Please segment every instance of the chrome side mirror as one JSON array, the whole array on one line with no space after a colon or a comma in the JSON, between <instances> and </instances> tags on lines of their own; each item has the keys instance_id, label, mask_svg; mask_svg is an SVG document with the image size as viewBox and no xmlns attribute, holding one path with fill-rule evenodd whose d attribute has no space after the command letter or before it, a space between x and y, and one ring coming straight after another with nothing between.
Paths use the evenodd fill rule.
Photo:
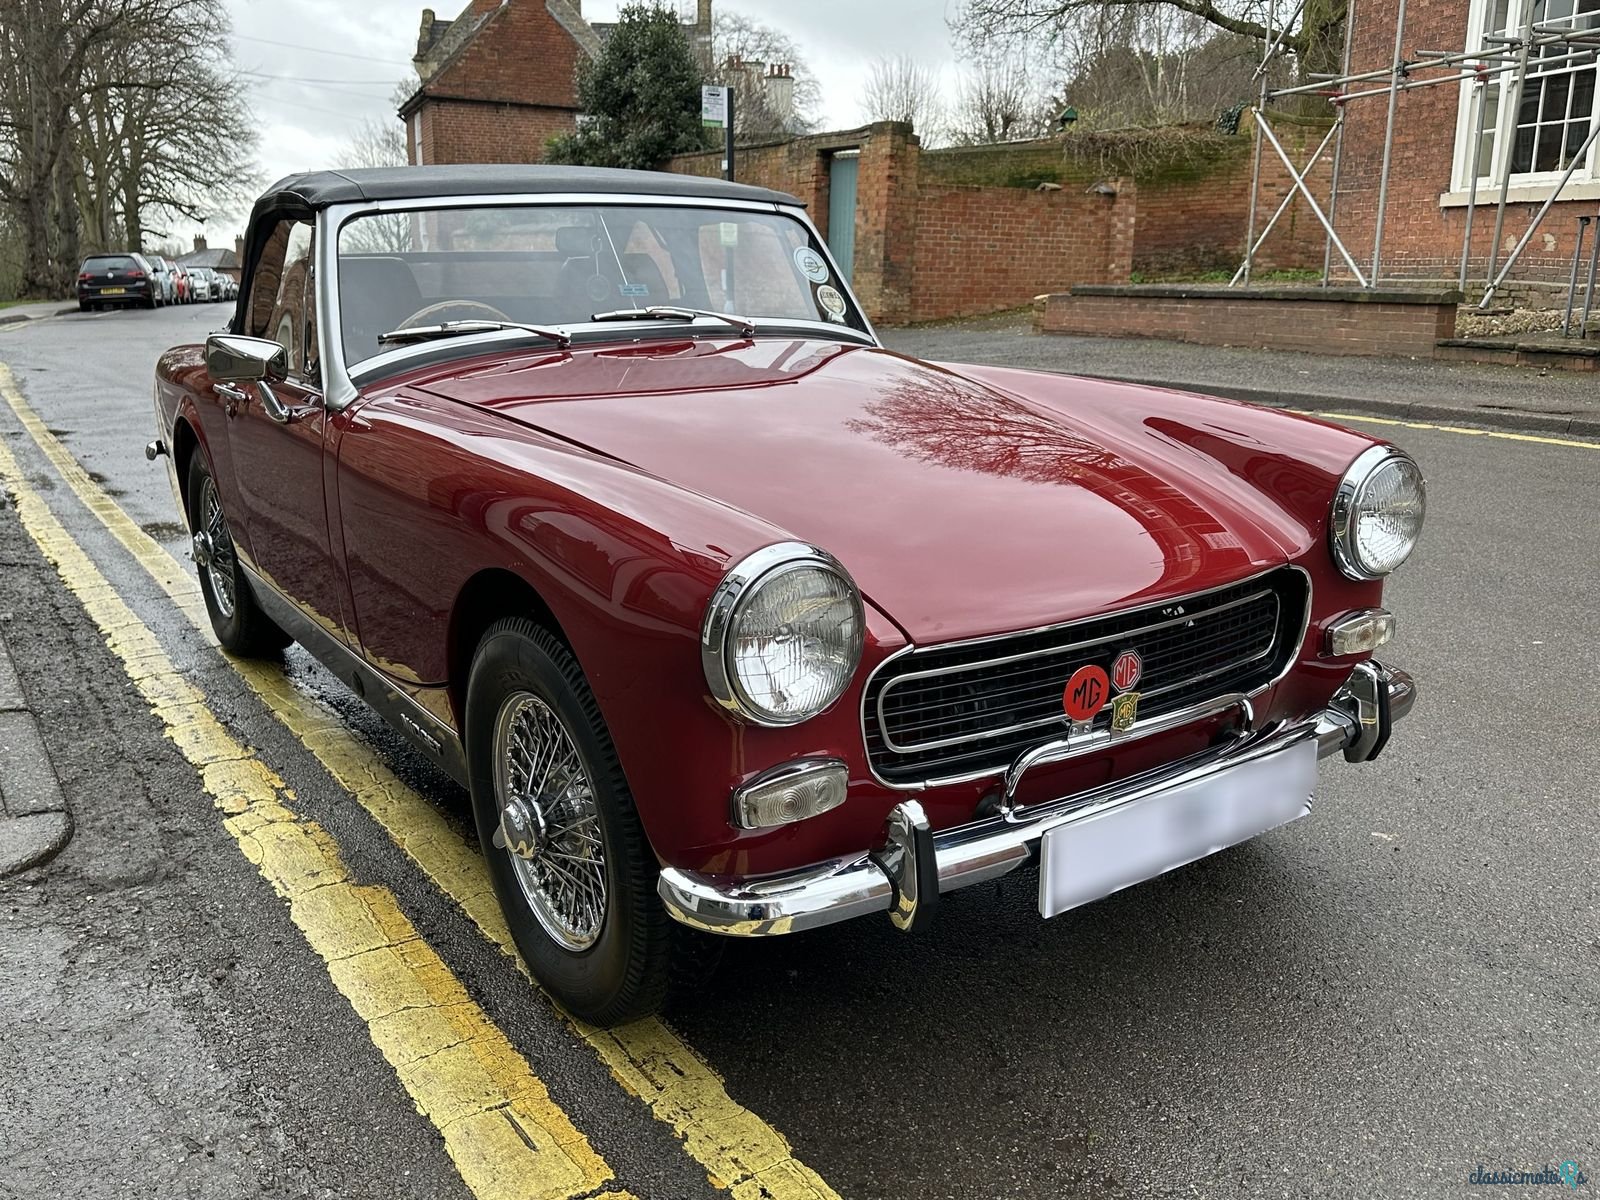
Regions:
<instances>
[{"instance_id":1,"label":"chrome side mirror","mask_svg":"<svg viewBox=\"0 0 1600 1200\"><path fill-rule=\"evenodd\" d=\"M280 382L286 378L288 366L286 351L277 341L229 334L214 334L207 338L205 353L206 368L213 381L242 383L255 382Z\"/></svg>"}]
</instances>

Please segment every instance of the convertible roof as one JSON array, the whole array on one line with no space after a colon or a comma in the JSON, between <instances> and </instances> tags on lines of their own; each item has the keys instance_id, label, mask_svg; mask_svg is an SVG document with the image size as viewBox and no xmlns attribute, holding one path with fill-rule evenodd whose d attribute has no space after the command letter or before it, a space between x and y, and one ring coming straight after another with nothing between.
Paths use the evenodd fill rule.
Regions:
<instances>
[{"instance_id":1,"label":"convertible roof","mask_svg":"<svg viewBox=\"0 0 1600 1200\"><path fill-rule=\"evenodd\" d=\"M597 193L742 200L763 203L800 204L795 197L777 191L708 178L671 173L570 166L467 164L393 167L311 172L287 176L269 187L257 202L256 212L301 206L313 210L350 202L456 196L570 193Z\"/></svg>"}]
</instances>

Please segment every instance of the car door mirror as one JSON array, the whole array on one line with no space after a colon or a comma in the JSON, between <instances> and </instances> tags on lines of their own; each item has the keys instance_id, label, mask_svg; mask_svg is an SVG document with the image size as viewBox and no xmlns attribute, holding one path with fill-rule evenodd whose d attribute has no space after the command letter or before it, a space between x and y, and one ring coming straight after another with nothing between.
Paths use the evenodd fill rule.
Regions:
<instances>
[{"instance_id":1,"label":"car door mirror","mask_svg":"<svg viewBox=\"0 0 1600 1200\"><path fill-rule=\"evenodd\" d=\"M206 343L205 358L207 370L212 380L220 382L279 382L285 379L288 367L286 350L277 341L229 334L217 334L209 337Z\"/></svg>"}]
</instances>

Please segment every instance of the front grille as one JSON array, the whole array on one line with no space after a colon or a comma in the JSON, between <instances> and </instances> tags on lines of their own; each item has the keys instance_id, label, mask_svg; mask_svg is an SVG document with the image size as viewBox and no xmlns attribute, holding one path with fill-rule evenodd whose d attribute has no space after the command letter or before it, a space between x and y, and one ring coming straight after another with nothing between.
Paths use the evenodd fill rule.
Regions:
<instances>
[{"instance_id":1,"label":"front grille","mask_svg":"<svg viewBox=\"0 0 1600 1200\"><path fill-rule=\"evenodd\" d=\"M1053 628L952 646L922 649L889 661L868 681L863 710L866 747L875 772L887 782L908 784L999 772L1028 747L1060 736L1067 724L1061 697L1067 680L1081 666L1094 663L1109 671L1120 652L1133 648L1143 659L1138 716L1141 721L1234 692L1252 693L1279 675L1297 649L1309 599L1306 577L1296 569L1285 568L1196 596ZM1092 720L1096 730L1110 727L1110 705Z\"/></svg>"}]
</instances>

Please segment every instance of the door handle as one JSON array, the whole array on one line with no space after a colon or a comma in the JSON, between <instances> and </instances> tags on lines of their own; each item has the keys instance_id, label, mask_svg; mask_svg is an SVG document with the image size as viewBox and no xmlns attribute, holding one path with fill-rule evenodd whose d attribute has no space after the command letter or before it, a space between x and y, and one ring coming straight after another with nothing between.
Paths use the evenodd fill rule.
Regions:
<instances>
[{"instance_id":1,"label":"door handle","mask_svg":"<svg viewBox=\"0 0 1600 1200\"><path fill-rule=\"evenodd\" d=\"M214 383L213 388L214 392L224 399L224 409L229 418L236 414L238 405L245 403L248 397L246 392L238 386L228 383Z\"/></svg>"}]
</instances>

